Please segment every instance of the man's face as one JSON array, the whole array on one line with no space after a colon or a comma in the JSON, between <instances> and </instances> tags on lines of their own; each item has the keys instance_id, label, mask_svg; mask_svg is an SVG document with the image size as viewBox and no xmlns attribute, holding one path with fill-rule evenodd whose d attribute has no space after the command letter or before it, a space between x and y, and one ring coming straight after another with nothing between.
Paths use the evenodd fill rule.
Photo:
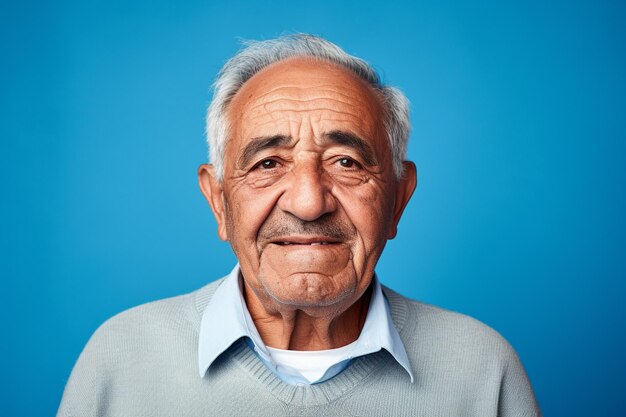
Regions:
<instances>
[{"instance_id":1,"label":"man's face","mask_svg":"<svg viewBox=\"0 0 626 417\"><path fill-rule=\"evenodd\" d=\"M415 186L415 172L412 164L408 164L408 180L397 181L393 172L391 155L383 127L383 110L378 93L343 67L303 59L291 59L274 64L255 75L236 94L229 107L230 134L225 153L223 183L213 180L211 166L200 168L200 184L216 215L219 237L229 241L240 263L248 298L253 298L269 310L301 309L306 311L321 307L343 311L361 296L371 282L375 266L387 240L395 235L397 222Z\"/></svg>"}]
</instances>

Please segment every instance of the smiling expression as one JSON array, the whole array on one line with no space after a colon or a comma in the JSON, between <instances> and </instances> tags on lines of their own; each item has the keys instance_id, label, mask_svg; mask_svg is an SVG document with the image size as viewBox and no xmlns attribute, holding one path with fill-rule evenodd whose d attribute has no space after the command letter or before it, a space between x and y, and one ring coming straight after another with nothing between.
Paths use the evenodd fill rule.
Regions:
<instances>
[{"instance_id":1,"label":"smiling expression","mask_svg":"<svg viewBox=\"0 0 626 417\"><path fill-rule=\"evenodd\" d=\"M393 172L391 155L383 126L384 111L380 94L351 72L334 64L299 58L278 62L262 70L245 83L229 105L230 137L225 149L224 178L221 183L215 180L211 166L200 167L200 184L216 216L220 238L229 241L240 263L249 307L261 304L267 311L297 309L309 312L322 311L326 314L338 314L358 300L371 282L375 266L387 240L395 236L397 223L415 185L414 167L409 164L409 180L397 180Z\"/></svg>"}]
</instances>

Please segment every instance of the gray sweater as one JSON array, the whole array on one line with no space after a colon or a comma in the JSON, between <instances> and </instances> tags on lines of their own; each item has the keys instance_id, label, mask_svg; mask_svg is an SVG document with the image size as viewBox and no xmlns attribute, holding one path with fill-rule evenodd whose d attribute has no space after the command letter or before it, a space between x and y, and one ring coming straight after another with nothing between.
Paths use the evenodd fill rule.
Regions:
<instances>
[{"instance_id":1,"label":"gray sweater","mask_svg":"<svg viewBox=\"0 0 626 417\"><path fill-rule=\"evenodd\" d=\"M204 378L199 377L197 362L198 332L202 312L222 280L218 280L190 294L154 302L128 310L108 320L95 332L81 354L66 385L58 416L340 416L477 416L539 416L540 412L525 372L514 350L497 332L469 317L407 299L386 288L384 292L390 303L393 320L407 351L416 378L415 383L385 350L356 359L343 373L328 381L310 386L288 386L267 369L243 340L237 342L214 362Z\"/></svg>"}]
</instances>

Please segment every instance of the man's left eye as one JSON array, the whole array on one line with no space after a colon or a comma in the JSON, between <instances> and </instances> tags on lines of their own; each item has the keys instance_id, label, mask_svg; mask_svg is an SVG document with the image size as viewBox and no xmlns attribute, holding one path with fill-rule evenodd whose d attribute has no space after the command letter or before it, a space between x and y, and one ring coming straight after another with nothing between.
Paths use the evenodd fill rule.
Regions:
<instances>
[{"instance_id":1,"label":"man's left eye","mask_svg":"<svg viewBox=\"0 0 626 417\"><path fill-rule=\"evenodd\" d=\"M352 159L348 158L342 158L338 160L338 162L341 166L345 168L349 168L358 167L359 165L357 162Z\"/></svg>"}]
</instances>

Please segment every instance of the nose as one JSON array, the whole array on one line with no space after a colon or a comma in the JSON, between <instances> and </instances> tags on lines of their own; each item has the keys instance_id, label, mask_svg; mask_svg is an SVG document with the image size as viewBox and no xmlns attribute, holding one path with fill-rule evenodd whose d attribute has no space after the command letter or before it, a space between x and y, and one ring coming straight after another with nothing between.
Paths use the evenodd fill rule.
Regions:
<instances>
[{"instance_id":1,"label":"nose","mask_svg":"<svg viewBox=\"0 0 626 417\"><path fill-rule=\"evenodd\" d=\"M310 161L309 162L300 164L293 169L290 174L290 180L286 185L286 189L278 202L278 207L282 210L291 214L305 221L313 221L328 213L332 212L337 208L337 203L331 192L332 188L332 184L316 162Z\"/></svg>"}]
</instances>

